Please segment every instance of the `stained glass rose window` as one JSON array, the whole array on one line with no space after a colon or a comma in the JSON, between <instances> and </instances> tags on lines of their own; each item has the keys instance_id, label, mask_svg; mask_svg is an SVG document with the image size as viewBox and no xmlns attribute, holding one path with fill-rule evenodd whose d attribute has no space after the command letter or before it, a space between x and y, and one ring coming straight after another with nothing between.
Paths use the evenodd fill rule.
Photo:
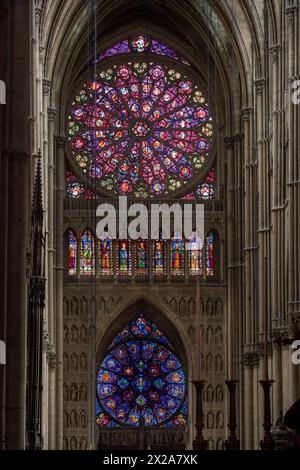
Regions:
<instances>
[{"instance_id":1,"label":"stained glass rose window","mask_svg":"<svg viewBox=\"0 0 300 470\"><path fill-rule=\"evenodd\" d=\"M118 194L139 197L161 197L165 195L175 195L193 182L208 162L213 141L213 122L206 99L195 81L175 64L171 66L165 63L127 61L119 64L100 66L96 79L80 88L71 107L69 119L69 141L72 158L82 173L90 179L103 194ZM138 38L135 48L142 47Z\"/></svg>"},{"instance_id":2,"label":"stained glass rose window","mask_svg":"<svg viewBox=\"0 0 300 470\"><path fill-rule=\"evenodd\" d=\"M97 396L96 409L98 426L139 426L143 420L145 426L185 427L187 418L186 393L186 379L181 363L174 353L172 346L158 327L141 315L123 329L111 344L107 354L102 363L97 375Z\"/></svg>"}]
</instances>

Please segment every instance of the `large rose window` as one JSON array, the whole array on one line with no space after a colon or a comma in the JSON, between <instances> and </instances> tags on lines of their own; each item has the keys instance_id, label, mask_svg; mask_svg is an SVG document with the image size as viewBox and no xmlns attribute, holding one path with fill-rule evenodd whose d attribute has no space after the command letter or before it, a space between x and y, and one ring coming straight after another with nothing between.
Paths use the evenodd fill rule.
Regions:
<instances>
[{"instance_id":1,"label":"large rose window","mask_svg":"<svg viewBox=\"0 0 300 470\"><path fill-rule=\"evenodd\" d=\"M172 346L160 330L141 315L127 326L116 338L111 345L108 352L99 369L97 380L97 401L96 406L98 427L122 426L139 426L142 422L146 426L186 427L186 379L180 362L173 352Z\"/></svg>"},{"instance_id":2,"label":"large rose window","mask_svg":"<svg viewBox=\"0 0 300 470\"><path fill-rule=\"evenodd\" d=\"M206 99L194 81L175 64L171 66L164 63L144 62L126 62L100 68L96 80L82 87L72 105L69 120L69 139L72 156L79 170L104 194L119 194L137 197L173 195L187 188L199 175L208 162L210 152L212 145L213 125Z\"/></svg>"}]
</instances>

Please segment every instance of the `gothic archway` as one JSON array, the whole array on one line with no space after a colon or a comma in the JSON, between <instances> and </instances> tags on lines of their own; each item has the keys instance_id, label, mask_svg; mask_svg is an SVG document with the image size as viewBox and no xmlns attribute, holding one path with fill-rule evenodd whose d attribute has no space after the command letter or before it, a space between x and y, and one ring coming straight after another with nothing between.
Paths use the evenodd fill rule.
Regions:
<instances>
[{"instance_id":1,"label":"gothic archway","mask_svg":"<svg viewBox=\"0 0 300 470\"><path fill-rule=\"evenodd\" d=\"M100 344L96 359L96 423L98 430L96 434L97 444L99 448L160 448L186 448L188 439L189 389L189 373L183 345L178 348L179 336L172 325L160 320L164 317L156 311L157 322L153 321L154 308L141 300L120 315L129 320L115 322L118 326L117 334L108 329L106 345ZM160 322L166 327L167 333L161 328Z\"/></svg>"}]
</instances>

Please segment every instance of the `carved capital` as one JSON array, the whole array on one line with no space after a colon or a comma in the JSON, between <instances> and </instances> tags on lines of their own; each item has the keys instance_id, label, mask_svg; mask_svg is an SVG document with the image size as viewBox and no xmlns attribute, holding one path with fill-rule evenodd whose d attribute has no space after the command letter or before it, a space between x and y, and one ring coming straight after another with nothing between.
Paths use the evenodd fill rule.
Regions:
<instances>
[{"instance_id":1,"label":"carved capital","mask_svg":"<svg viewBox=\"0 0 300 470\"><path fill-rule=\"evenodd\" d=\"M289 330L287 326L285 326L283 327L273 328L272 333L273 341L274 345L281 347L281 346L286 345L290 343Z\"/></svg>"},{"instance_id":2,"label":"carved capital","mask_svg":"<svg viewBox=\"0 0 300 470\"><path fill-rule=\"evenodd\" d=\"M54 108L48 108L48 117L49 121L53 121L52 122L56 120L57 114L57 110Z\"/></svg>"},{"instance_id":3,"label":"carved capital","mask_svg":"<svg viewBox=\"0 0 300 470\"><path fill-rule=\"evenodd\" d=\"M298 4L294 3L295 4L289 5L286 9L286 13L289 24L292 25L294 24L296 14L299 8Z\"/></svg>"},{"instance_id":4,"label":"carved capital","mask_svg":"<svg viewBox=\"0 0 300 470\"><path fill-rule=\"evenodd\" d=\"M251 114L253 110L253 108L249 107L244 107L246 108L242 108L241 113L241 117L243 121L249 121L250 119Z\"/></svg>"},{"instance_id":5,"label":"carved capital","mask_svg":"<svg viewBox=\"0 0 300 470\"><path fill-rule=\"evenodd\" d=\"M43 78L42 82L43 90L43 94L45 95L49 95L50 87L51 89L51 81L49 79L45 78ZM49 114L49 109L48 112Z\"/></svg>"},{"instance_id":6,"label":"carved capital","mask_svg":"<svg viewBox=\"0 0 300 470\"><path fill-rule=\"evenodd\" d=\"M228 149L233 149L235 138L231 136L227 136L227 138L226 136L224 140L225 148Z\"/></svg>"},{"instance_id":7,"label":"carved capital","mask_svg":"<svg viewBox=\"0 0 300 470\"><path fill-rule=\"evenodd\" d=\"M266 80L265 78L261 78L256 80L255 79L254 85L255 83L255 91L257 95L259 95L263 93L266 84Z\"/></svg>"},{"instance_id":8,"label":"carved capital","mask_svg":"<svg viewBox=\"0 0 300 470\"><path fill-rule=\"evenodd\" d=\"M297 339L300 339L300 313L297 312L289 315L288 330L291 341L291 342Z\"/></svg>"},{"instance_id":9,"label":"carved capital","mask_svg":"<svg viewBox=\"0 0 300 470\"><path fill-rule=\"evenodd\" d=\"M276 62L278 61L279 51L281 50L281 46L277 44L278 45L275 45L271 46L269 50L270 52L271 57L272 57L274 62Z\"/></svg>"},{"instance_id":10,"label":"carved capital","mask_svg":"<svg viewBox=\"0 0 300 470\"><path fill-rule=\"evenodd\" d=\"M35 22L36 26L39 26L42 14L42 8L38 7L35 7Z\"/></svg>"},{"instance_id":11,"label":"carved capital","mask_svg":"<svg viewBox=\"0 0 300 470\"><path fill-rule=\"evenodd\" d=\"M245 352L243 358L243 363L245 367L251 368L258 367L260 360L260 356L258 352Z\"/></svg>"},{"instance_id":12,"label":"carved capital","mask_svg":"<svg viewBox=\"0 0 300 470\"><path fill-rule=\"evenodd\" d=\"M60 149L64 149L66 145L67 140L65 136L57 136L55 137L57 148Z\"/></svg>"}]
</instances>

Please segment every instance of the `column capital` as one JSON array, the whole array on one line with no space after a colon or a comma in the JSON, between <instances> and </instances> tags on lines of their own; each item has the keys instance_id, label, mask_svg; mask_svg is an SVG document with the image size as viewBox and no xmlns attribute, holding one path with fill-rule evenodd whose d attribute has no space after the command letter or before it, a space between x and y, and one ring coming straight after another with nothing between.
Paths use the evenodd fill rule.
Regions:
<instances>
[{"instance_id":1,"label":"column capital","mask_svg":"<svg viewBox=\"0 0 300 470\"><path fill-rule=\"evenodd\" d=\"M260 361L260 357L258 352L246 352L244 353L243 362L244 366L250 368L258 367Z\"/></svg>"},{"instance_id":2,"label":"column capital","mask_svg":"<svg viewBox=\"0 0 300 470\"><path fill-rule=\"evenodd\" d=\"M235 140L234 137L230 136L226 136L224 139L225 148L228 149L233 149L234 144Z\"/></svg>"},{"instance_id":3,"label":"column capital","mask_svg":"<svg viewBox=\"0 0 300 470\"><path fill-rule=\"evenodd\" d=\"M243 121L249 121L250 119L251 114L253 110L253 108L251 107L246 107L241 109L241 117Z\"/></svg>"},{"instance_id":4,"label":"column capital","mask_svg":"<svg viewBox=\"0 0 300 470\"><path fill-rule=\"evenodd\" d=\"M36 6L35 9L35 23L37 27L40 23L41 18L43 9L38 6Z\"/></svg>"},{"instance_id":5,"label":"column capital","mask_svg":"<svg viewBox=\"0 0 300 470\"><path fill-rule=\"evenodd\" d=\"M291 25L294 23L296 14L299 9L299 4L294 1L295 2L287 7L286 8L286 13L288 20L289 24Z\"/></svg>"},{"instance_id":6,"label":"column capital","mask_svg":"<svg viewBox=\"0 0 300 470\"><path fill-rule=\"evenodd\" d=\"M67 138L64 136L55 136L55 137L57 148L61 149L65 149L66 144L67 142Z\"/></svg>"},{"instance_id":7,"label":"column capital","mask_svg":"<svg viewBox=\"0 0 300 470\"><path fill-rule=\"evenodd\" d=\"M44 95L48 95L51 87L51 81L49 79L45 78L43 78L42 83L43 89L43 93Z\"/></svg>"},{"instance_id":8,"label":"column capital","mask_svg":"<svg viewBox=\"0 0 300 470\"><path fill-rule=\"evenodd\" d=\"M274 44L276 45L272 45L269 49L270 54L273 59L274 62L277 62L278 60L279 53L281 49L281 46L278 44Z\"/></svg>"},{"instance_id":9,"label":"column capital","mask_svg":"<svg viewBox=\"0 0 300 470\"><path fill-rule=\"evenodd\" d=\"M257 95L259 95L263 93L266 83L266 78L263 77L258 79L254 82L255 87L255 91Z\"/></svg>"},{"instance_id":10,"label":"column capital","mask_svg":"<svg viewBox=\"0 0 300 470\"><path fill-rule=\"evenodd\" d=\"M57 112L56 108L48 108L48 117L49 121L55 121L57 116Z\"/></svg>"}]
</instances>

